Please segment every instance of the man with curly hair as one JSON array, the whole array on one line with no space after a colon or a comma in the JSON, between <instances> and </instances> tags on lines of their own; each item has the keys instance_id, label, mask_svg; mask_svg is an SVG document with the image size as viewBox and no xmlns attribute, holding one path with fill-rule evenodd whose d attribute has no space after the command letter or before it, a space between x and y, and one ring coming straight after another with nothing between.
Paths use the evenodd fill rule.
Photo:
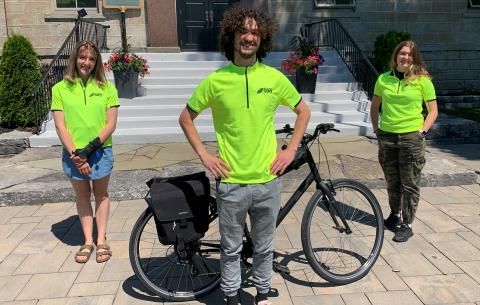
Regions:
<instances>
[{"instance_id":1,"label":"man with curly hair","mask_svg":"<svg viewBox=\"0 0 480 305\"><path fill-rule=\"evenodd\" d=\"M228 305L239 304L238 291L241 285L240 257L244 225L248 214L250 218L253 247L253 261L252 276L257 292L255 304L268 305L267 295L271 285L273 256L273 240L280 203L281 186L277 178L293 160L310 118L310 110L290 81L279 70L260 63L272 47L272 36L276 29L276 25L270 16L259 10L237 6L227 11L221 24L220 42L221 50L231 63L207 76L196 89L179 118L179 122L187 138L204 165L217 180L217 202L221 240L221 287L225 295ZM276 108L281 105L289 107L297 114L294 133L287 148L277 152L277 145L274 123L274 116ZM205 108L211 108L219 153L219 157L209 154L203 145L193 121Z\"/></svg>"}]
</instances>

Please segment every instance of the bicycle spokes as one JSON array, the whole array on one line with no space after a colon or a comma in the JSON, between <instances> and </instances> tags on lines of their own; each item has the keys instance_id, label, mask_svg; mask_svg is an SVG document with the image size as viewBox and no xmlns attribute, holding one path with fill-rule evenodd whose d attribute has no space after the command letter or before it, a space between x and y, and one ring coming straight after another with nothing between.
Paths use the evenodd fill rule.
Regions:
<instances>
[{"instance_id":1,"label":"bicycle spokes","mask_svg":"<svg viewBox=\"0 0 480 305\"><path fill-rule=\"evenodd\" d=\"M333 201L325 195L313 197L306 209L302 223L302 245L307 258L313 269L322 277L334 283L350 283L366 275L378 256L383 238L382 216L378 203L369 190L362 185L350 180L340 180L334 182L335 196Z\"/></svg>"},{"instance_id":2,"label":"bicycle spokes","mask_svg":"<svg viewBox=\"0 0 480 305\"><path fill-rule=\"evenodd\" d=\"M218 225L217 223L212 224L204 239L197 241L187 242L181 247L164 245L159 242L152 211L148 209L135 225L132 234L130 250L131 263L135 273L142 283L154 293L170 300L189 300L213 290L220 283L220 259Z\"/></svg>"},{"instance_id":3,"label":"bicycle spokes","mask_svg":"<svg viewBox=\"0 0 480 305\"><path fill-rule=\"evenodd\" d=\"M349 234L353 233L345 218L344 214L339 212L337 206L338 204L342 204L335 200L331 201L324 195L320 201L319 202L319 208L325 207L324 208L324 210L328 212L334 224L331 228L338 230L339 233L344 233ZM342 225L339 225L341 221Z\"/></svg>"}]
</instances>

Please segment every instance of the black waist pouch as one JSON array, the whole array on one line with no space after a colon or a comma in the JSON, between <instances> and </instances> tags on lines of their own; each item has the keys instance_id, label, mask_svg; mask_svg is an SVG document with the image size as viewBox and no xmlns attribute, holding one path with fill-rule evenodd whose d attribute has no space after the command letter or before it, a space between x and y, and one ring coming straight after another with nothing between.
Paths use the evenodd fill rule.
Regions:
<instances>
[{"instance_id":1,"label":"black waist pouch","mask_svg":"<svg viewBox=\"0 0 480 305\"><path fill-rule=\"evenodd\" d=\"M209 180L204 172L197 173L183 176L163 178L157 177L153 178L147 182L149 190L145 199L154 212L156 226L159 239L161 243L165 245L182 244L202 238L208 229L209 223L209 212L210 190Z\"/></svg>"}]
</instances>

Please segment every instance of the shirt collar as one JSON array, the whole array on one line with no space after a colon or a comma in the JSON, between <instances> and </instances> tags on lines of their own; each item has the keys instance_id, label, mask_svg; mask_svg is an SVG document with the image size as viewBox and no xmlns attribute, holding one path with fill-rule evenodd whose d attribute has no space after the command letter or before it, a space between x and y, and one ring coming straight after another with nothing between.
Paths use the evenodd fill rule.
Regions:
<instances>
[{"instance_id":1,"label":"shirt collar","mask_svg":"<svg viewBox=\"0 0 480 305\"><path fill-rule=\"evenodd\" d=\"M248 71L253 71L257 69L261 64L257 59L254 65L250 66L239 66L235 65L232 61L229 66L229 67L233 72L242 73L242 74L245 73L246 69Z\"/></svg>"},{"instance_id":2,"label":"shirt collar","mask_svg":"<svg viewBox=\"0 0 480 305\"><path fill-rule=\"evenodd\" d=\"M79 77L76 78L76 83L78 83L82 85L83 85L82 81L83 80ZM93 80L91 74L87 80L87 84L86 82L87 85Z\"/></svg>"}]
</instances>

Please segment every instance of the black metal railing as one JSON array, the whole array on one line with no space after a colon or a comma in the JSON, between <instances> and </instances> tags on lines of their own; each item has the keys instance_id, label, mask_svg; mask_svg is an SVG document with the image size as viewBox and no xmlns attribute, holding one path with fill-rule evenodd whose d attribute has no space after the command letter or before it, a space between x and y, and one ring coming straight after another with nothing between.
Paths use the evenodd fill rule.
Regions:
<instances>
[{"instance_id":1,"label":"black metal railing","mask_svg":"<svg viewBox=\"0 0 480 305\"><path fill-rule=\"evenodd\" d=\"M350 71L366 92L370 100L373 96L374 85L379 74L372 64L362 51L356 42L341 23L336 19L330 18L324 20L304 25L308 38L320 47L323 46L327 46L335 48Z\"/></svg>"},{"instance_id":2,"label":"black metal railing","mask_svg":"<svg viewBox=\"0 0 480 305\"><path fill-rule=\"evenodd\" d=\"M51 88L58 82L62 80L67 68L68 60L77 43L83 40L88 40L94 42L99 48L101 52L108 52L107 41L107 26L83 20L80 17L76 22L74 27L67 37L59 50L42 76L37 83L33 92L33 101L35 108L35 121L36 127L34 132L39 135L44 129L44 125L48 119L49 112L51 101Z\"/></svg>"}]
</instances>

